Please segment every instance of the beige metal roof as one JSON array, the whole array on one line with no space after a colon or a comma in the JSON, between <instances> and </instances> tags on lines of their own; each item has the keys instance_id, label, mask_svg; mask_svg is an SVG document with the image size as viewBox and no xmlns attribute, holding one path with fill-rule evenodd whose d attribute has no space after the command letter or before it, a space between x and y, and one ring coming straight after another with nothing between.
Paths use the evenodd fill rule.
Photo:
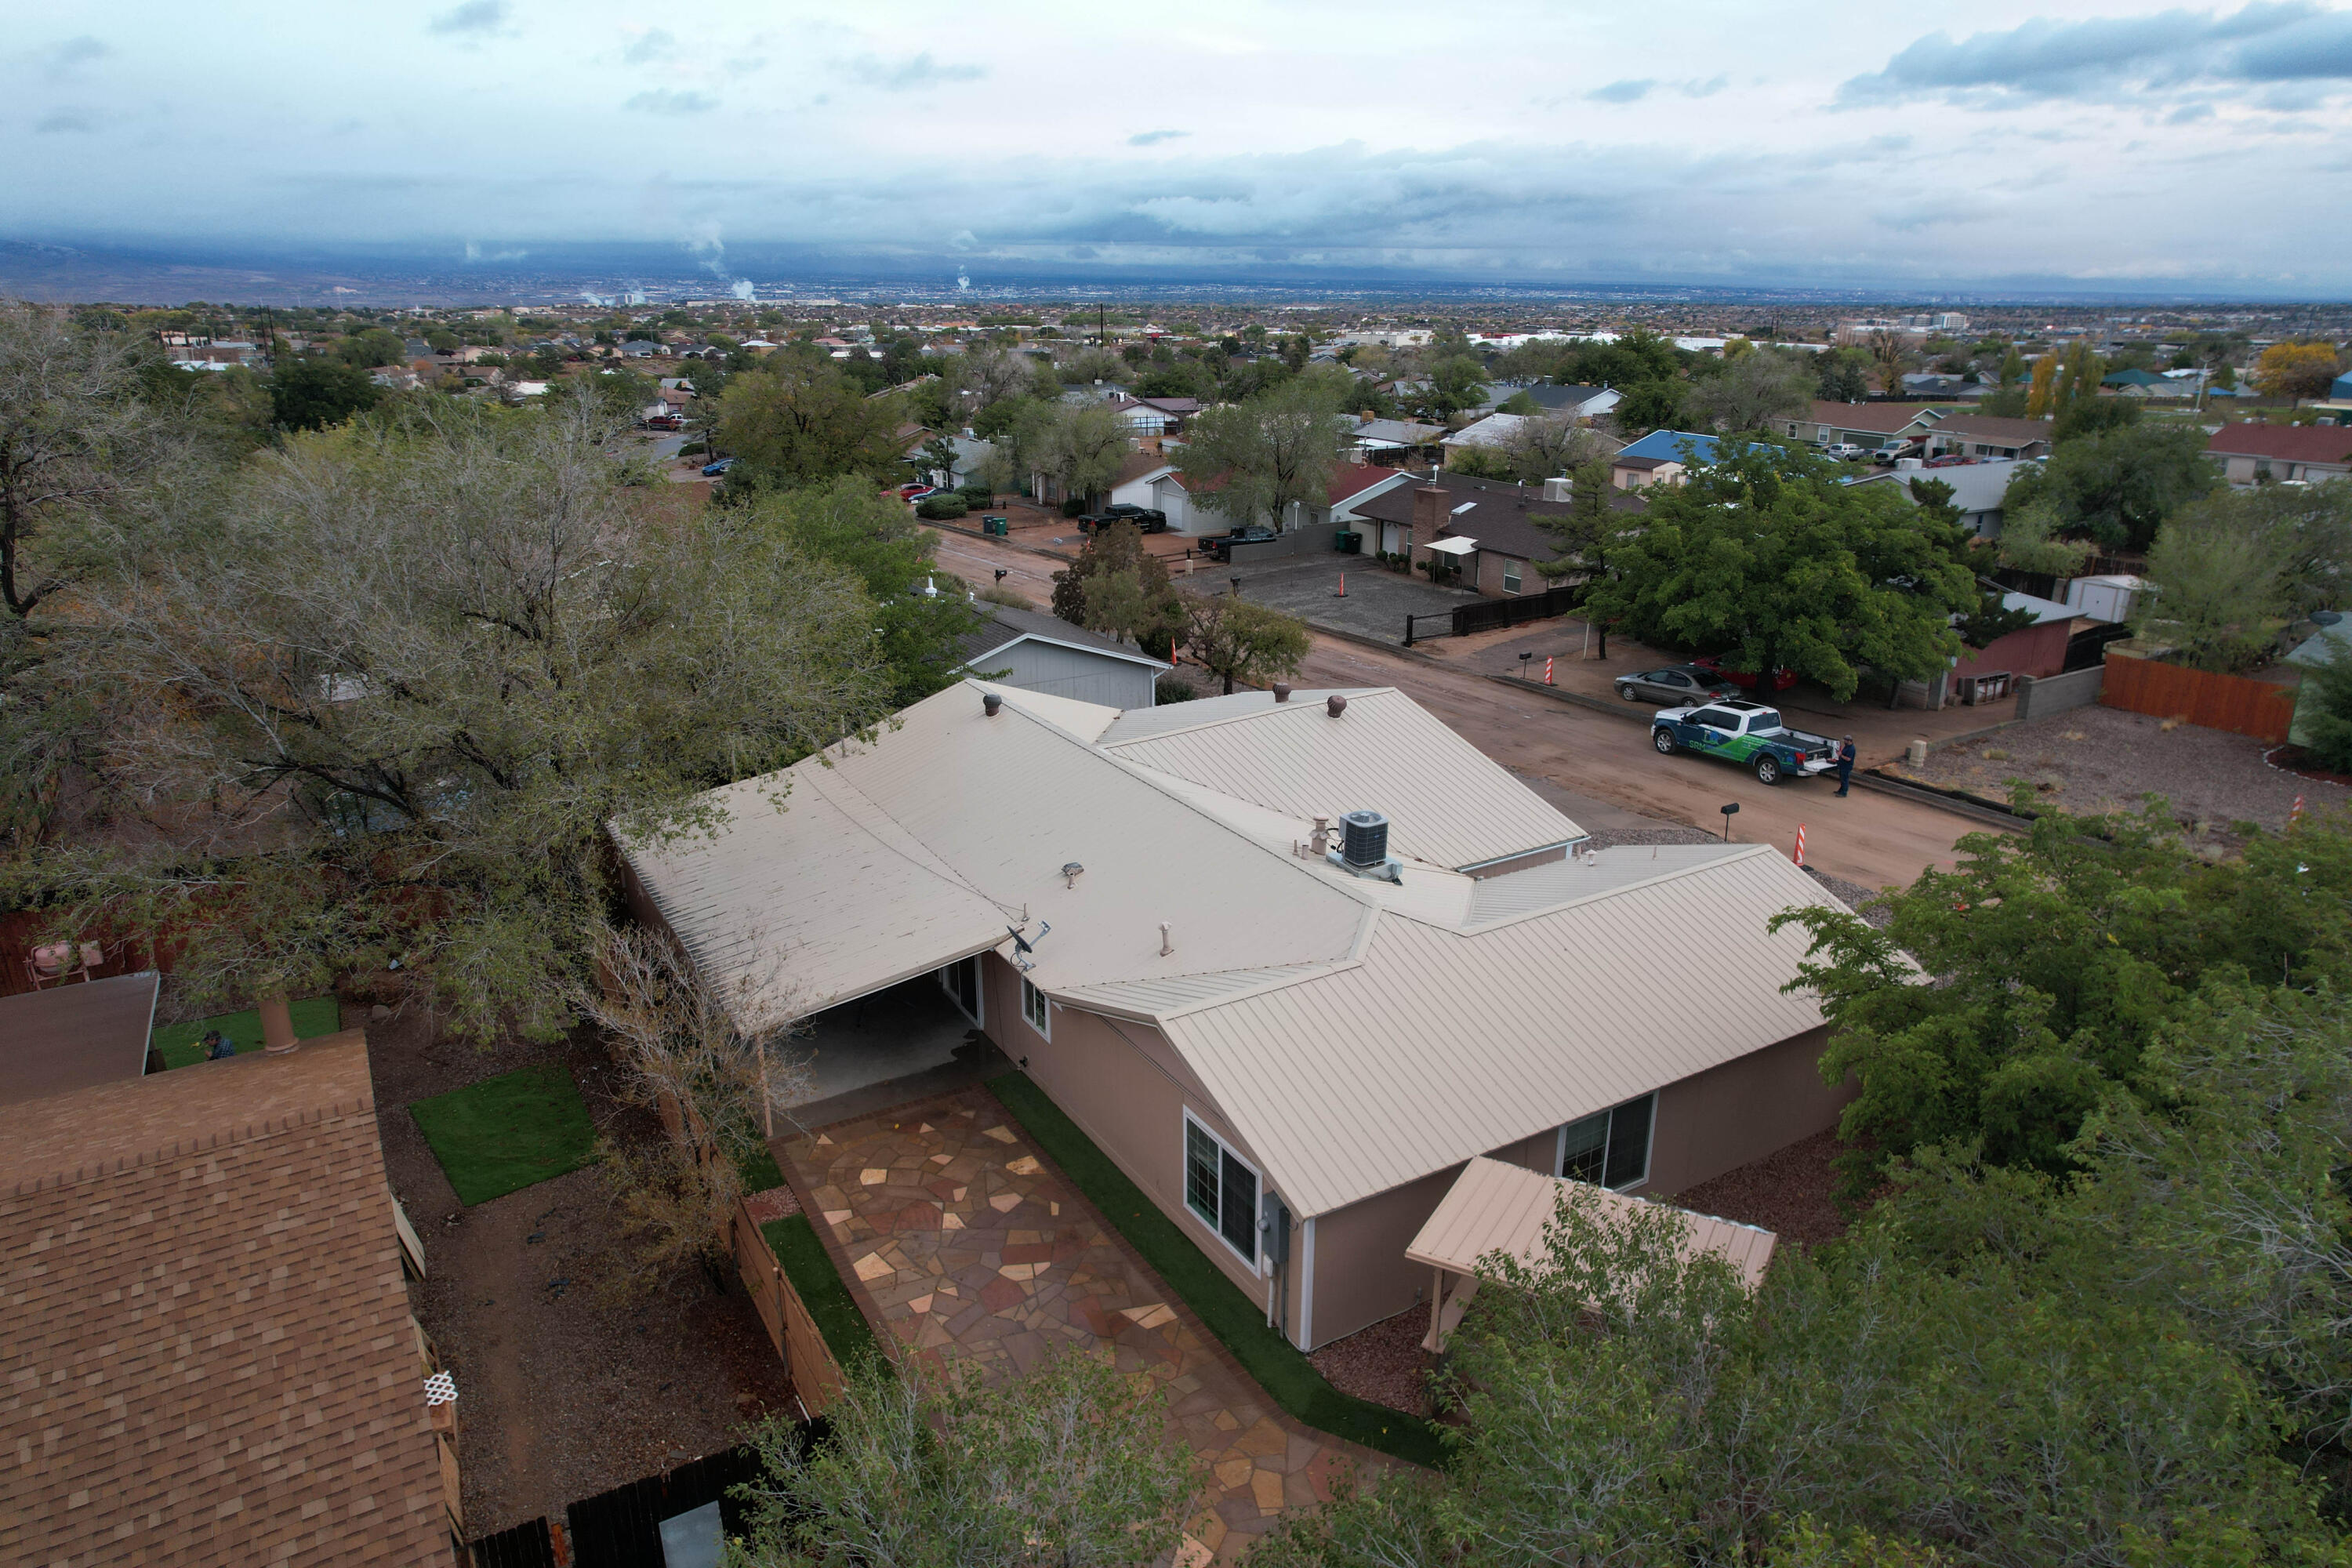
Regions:
<instances>
[{"instance_id":1,"label":"beige metal roof","mask_svg":"<svg viewBox=\"0 0 2352 1568\"><path fill-rule=\"evenodd\" d=\"M1811 995L1780 992L1804 957L1808 939L1800 928L1766 933L1769 916L1789 906L1832 903L1806 874L1765 845L1727 858L1465 934L1390 914L1379 921L1360 966L1164 1019L1162 1026L1298 1215L1325 1213L1818 1027L1822 1018ZM1655 978L1654 953L1708 953L1706 1005L1675 1004Z\"/></svg>"},{"instance_id":2,"label":"beige metal roof","mask_svg":"<svg viewBox=\"0 0 2352 1568\"><path fill-rule=\"evenodd\" d=\"M1502 876L1476 879L1474 883L1466 921L1475 925L1505 920L1695 867L1713 864L1753 847L1723 844L1693 845L1626 845L1596 851L1589 858L1575 857Z\"/></svg>"},{"instance_id":3,"label":"beige metal roof","mask_svg":"<svg viewBox=\"0 0 2352 1568\"><path fill-rule=\"evenodd\" d=\"M1263 690L1244 690L1230 694L1118 712L1112 724L1097 737L1105 746L1118 746L1132 741L1201 727L1267 710L1276 705L1272 692ZM1320 689L1312 699L1318 704L1335 691L1352 700L1377 689ZM1303 704L1308 699L1295 692L1289 701Z\"/></svg>"},{"instance_id":4,"label":"beige metal roof","mask_svg":"<svg viewBox=\"0 0 2352 1568\"><path fill-rule=\"evenodd\" d=\"M1406 1250L1407 1260L1464 1275L1479 1275L1481 1260L1498 1252L1533 1268L1545 1257L1545 1231L1564 1195L1573 1189L1589 1195L1603 1218L1633 1215L1645 1207L1670 1208L1633 1195L1554 1177L1492 1159L1472 1158ZM1675 1208L1687 1223L1685 1239L1686 1250L1715 1252L1730 1263L1751 1291L1760 1283L1778 1241L1772 1231Z\"/></svg>"},{"instance_id":5,"label":"beige metal roof","mask_svg":"<svg viewBox=\"0 0 2352 1568\"><path fill-rule=\"evenodd\" d=\"M1467 868L1580 839L1583 830L1403 693L1386 688L1352 691L1342 717L1329 718L1322 691L1295 693L1287 703L1266 700L1223 709L1182 728L1168 717L1211 706L1202 701L1146 710L1159 721L1145 726L1130 712L1103 732L1099 743L1124 759L1302 820L1369 807L1389 816L1391 853L1448 868Z\"/></svg>"},{"instance_id":6,"label":"beige metal roof","mask_svg":"<svg viewBox=\"0 0 2352 1568\"><path fill-rule=\"evenodd\" d=\"M928 971L965 953L1009 943L1007 926L1024 926L1040 986L1097 984L1346 959L1374 911L1370 900L1276 849L1260 847L1062 727L1114 710L970 681L912 706L870 744L836 747L772 776L711 792L730 818L721 834L652 845L620 837L646 891L704 973L728 986L740 980L789 1014L818 1010ZM1160 921L1171 921L1176 952L1160 955ZM982 715L983 691L1005 699L996 718ZM1060 868L1074 861L1087 868L1067 887ZM1236 908L1264 918L1236 921Z\"/></svg>"},{"instance_id":7,"label":"beige metal roof","mask_svg":"<svg viewBox=\"0 0 2352 1568\"><path fill-rule=\"evenodd\" d=\"M1297 1215L1325 1213L1818 1027L1822 1017L1810 995L1782 994L1807 949L1803 931L1763 929L1782 908L1832 900L1768 846L1604 849L1597 862L1551 865L1481 879L1407 861L1401 885L1363 879L1296 852L1311 816L1369 801L1395 814L1403 845L1423 822L1422 852L1468 857L1449 811L1509 848L1567 821L1401 694L1374 689L1332 721L1318 703L1258 707L1117 746L1087 741L1101 708L969 681L916 705L870 744L835 749L770 779L713 793L730 818L718 837L624 846L646 889L707 974L746 983L790 1013L827 1007L992 945L1011 953L1005 927L1020 926L1034 945L1033 980L1066 1005L1155 1024L1207 1090ZM1670 1005L1656 981L1655 953L1707 953L1709 1005ZM1332 779L1349 793L1300 813L1295 800ZM983 717L982 693L1003 697L1000 714Z\"/></svg>"}]
</instances>

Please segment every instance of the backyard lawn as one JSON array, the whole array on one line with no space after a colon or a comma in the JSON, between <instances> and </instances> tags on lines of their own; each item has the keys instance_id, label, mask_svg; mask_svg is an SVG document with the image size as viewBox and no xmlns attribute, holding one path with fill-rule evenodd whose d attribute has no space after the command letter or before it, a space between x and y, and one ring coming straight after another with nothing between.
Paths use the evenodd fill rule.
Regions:
<instances>
[{"instance_id":1,"label":"backyard lawn","mask_svg":"<svg viewBox=\"0 0 2352 1568\"><path fill-rule=\"evenodd\" d=\"M206 1033L218 1028L234 1045L238 1054L255 1053L264 1048L259 1012L250 1009L156 1028L151 1036L151 1044L161 1054L167 1068L181 1068L203 1060L205 1055L201 1042ZM337 1032L341 1026L340 1005L336 997L328 995L293 1001L289 1008L297 1037L305 1039Z\"/></svg>"},{"instance_id":2,"label":"backyard lawn","mask_svg":"<svg viewBox=\"0 0 2352 1568\"><path fill-rule=\"evenodd\" d=\"M551 1062L517 1069L409 1106L411 1113L461 1203L469 1207L580 1168L593 1157L597 1134L571 1074L562 1064Z\"/></svg>"}]
</instances>

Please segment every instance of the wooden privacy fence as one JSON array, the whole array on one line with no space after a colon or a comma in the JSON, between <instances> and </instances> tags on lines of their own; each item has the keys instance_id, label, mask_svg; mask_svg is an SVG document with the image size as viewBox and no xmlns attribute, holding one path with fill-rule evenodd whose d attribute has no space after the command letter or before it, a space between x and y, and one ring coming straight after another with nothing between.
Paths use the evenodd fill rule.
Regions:
<instances>
[{"instance_id":1,"label":"wooden privacy fence","mask_svg":"<svg viewBox=\"0 0 2352 1568\"><path fill-rule=\"evenodd\" d=\"M2108 651L2101 704L2160 718L2179 718L2194 725L2242 734L2275 744L2286 742L2295 706L2294 688L2204 671Z\"/></svg>"},{"instance_id":2,"label":"wooden privacy fence","mask_svg":"<svg viewBox=\"0 0 2352 1568\"><path fill-rule=\"evenodd\" d=\"M845 1380L841 1366L746 1205L739 1201L734 1220L734 1243L739 1271L786 1367L805 1415L813 1419L822 1415L837 1399Z\"/></svg>"}]
</instances>

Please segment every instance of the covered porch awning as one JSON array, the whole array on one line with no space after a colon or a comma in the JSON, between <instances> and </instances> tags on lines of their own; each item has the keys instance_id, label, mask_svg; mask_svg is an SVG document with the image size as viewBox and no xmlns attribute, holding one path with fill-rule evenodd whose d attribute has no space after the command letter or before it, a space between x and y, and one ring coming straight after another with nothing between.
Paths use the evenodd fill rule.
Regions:
<instances>
[{"instance_id":1,"label":"covered porch awning","mask_svg":"<svg viewBox=\"0 0 2352 1568\"><path fill-rule=\"evenodd\" d=\"M1426 547L1434 553L1459 556L1474 552L1480 547L1475 539L1460 537L1448 537L1435 541Z\"/></svg>"},{"instance_id":2,"label":"covered porch awning","mask_svg":"<svg viewBox=\"0 0 2352 1568\"><path fill-rule=\"evenodd\" d=\"M1650 1200L1566 1180L1481 1156L1472 1159L1405 1251L1407 1260L1433 1268L1431 1326L1423 1348L1441 1352L1476 1291L1481 1260L1499 1252L1532 1267L1542 1257L1544 1232L1565 1188L1582 1187L1597 1194L1601 1215L1628 1215L1645 1206L1664 1207ZM1751 1292L1761 1280L1778 1241L1774 1232L1678 1209L1688 1223L1684 1243L1689 1250L1715 1252L1730 1263Z\"/></svg>"}]
</instances>

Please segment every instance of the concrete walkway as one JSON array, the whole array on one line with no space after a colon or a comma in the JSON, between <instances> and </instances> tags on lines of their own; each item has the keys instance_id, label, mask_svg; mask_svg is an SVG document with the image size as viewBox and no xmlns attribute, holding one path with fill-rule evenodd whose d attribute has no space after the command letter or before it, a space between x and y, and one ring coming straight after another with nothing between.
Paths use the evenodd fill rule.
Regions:
<instances>
[{"instance_id":1,"label":"concrete walkway","mask_svg":"<svg viewBox=\"0 0 2352 1568\"><path fill-rule=\"evenodd\" d=\"M1151 1376L1166 1387L1173 1431L1205 1458L1208 1488L1178 1563L1234 1559L1286 1509L1329 1500L1333 1477L1348 1465L1367 1478L1393 1462L1360 1447L1307 1428L1283 1413L1026 1137L992 1094L974 1087L777 1142L780 1163L854 1291L903 1353L935 1365L977 1363L992 1376L1024 1373L1053 1353L1105 1355L1121 1371Z\"/></svg>"}]
</instances>

